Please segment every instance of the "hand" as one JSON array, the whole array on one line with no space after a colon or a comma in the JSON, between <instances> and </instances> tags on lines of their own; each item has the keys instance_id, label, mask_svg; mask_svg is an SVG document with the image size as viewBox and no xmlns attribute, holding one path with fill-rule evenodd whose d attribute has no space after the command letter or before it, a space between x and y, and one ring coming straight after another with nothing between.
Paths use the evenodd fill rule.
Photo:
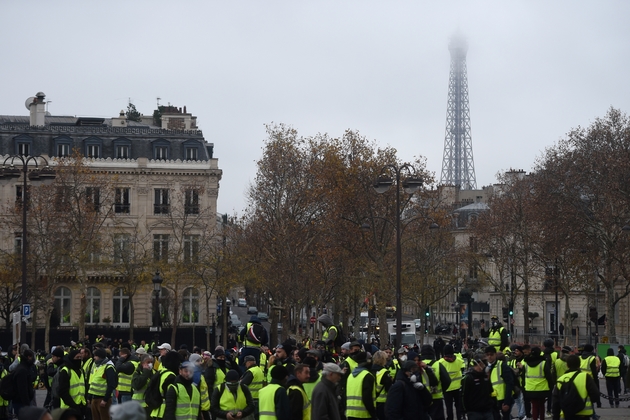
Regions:
<instances>
[{"instance_id":1,"label":"hand","mask_svg":"<svg viewBox=\"0 0 630 420\"><path fill-rule=\"evenodd\" d=\"M240 418L242 417L242 413L240 410L238 413L237 411L236 418Z\"/></svg>"},{"instance_id":2,"label":"hand","mask_svg":"<svg viewBox=\"0 0 630 420\"><path fill-rule=\"evenodd\" d=\"M424 385L420 382L417 382L413 384L413 385L415 389L420 389L418 390L424 389Z\"/></svg>"},{"instance_id":3,"label":"hand","mask_svg":"<svg viewBox=\"0 0 630 420\"><path fill-rule=\"evenodd\" d=\"M231 412L228 412L226 417L227 417L228 420L233 420L234 418L234 417Z\"/></svg>"},{"instance_id":4,"label":"hand","mask_svg":"<svg viewBox=\"0 0 630 420\"><path fill-rule=\"evenodd\" d=\"M502 411L504 412L508 412L510 409L510 405L504 404L502 404Z\"/></svg>"},{"instance_id":5,"label":"hand","mask_svg":"<svg viewBox=\"0 0 630 420\"><path fill-rule=\"evenodd\" d=\"M102 399L100 402L100 406L106 406L107 403L106 400Z\"/></svg>"}]
</instances>

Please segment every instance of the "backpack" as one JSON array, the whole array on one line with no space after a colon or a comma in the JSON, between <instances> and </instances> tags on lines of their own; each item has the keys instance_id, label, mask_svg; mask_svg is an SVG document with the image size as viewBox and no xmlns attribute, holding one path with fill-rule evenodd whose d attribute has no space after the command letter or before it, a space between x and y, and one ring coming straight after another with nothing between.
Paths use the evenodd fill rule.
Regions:
<instances>
[{"instance_id":1,"label":"backpack","mask_svg":"<svg viewBox=\"0 0 630 420\"><path fill-rule=\"evenodd\" d=\"M578 369L574 374L569 381L562 384L559 393L559 398L560 406L565 418L577 416L575 415L584 409L586 404L580 395L574 382L575 377L581 372Z\"/></svg>"},{"instance_id":2,"label":"backpack","mask_svg":"<svg viewBox=\"0 0 630 420\"><path fill-rule=\"evenodd\" d=\"M10 372L10 373L3 377L0 381L0 397L6 401L14 399L16 395L15 376L14 372Z\"/></svg>"},{"instance_id":3,"label":"backpack","mask_svg":"<svg viewBox=\"0 0 630 420\"><path fill-rule=\"evenodd\" d=\"M150 410L158 409L162 404L163 398L160 387L161 378L162 372L155 372L152 376L149 381L147 388L144 395L145 402Z\"/></svg>"},{"instance_id":4,"label":"backpack","mask_svg":"<svg viewBox=\"0 0 630 420\"><path fill-rule=\"evenodd\" d=\"M59 391L59 371L57 371L57 372L53 377L51 385L51 394L53 398L58 399L60 398Z\"/></svg>"},{"instance_id":5,"label":"backpack","mask_svg":"<svg viewBox=\"0 0 630 420\"><path fill-rule=\"evenodd\" d=\"M337 330L337 334L335 338L334 343L335 347L340 347L347 341L342 328L340 325L334 325Z\"/></svg>"},{"instance_id":6,"label":"backpack","mask_svg":"<svg viewBox=\"0 0 630 420\"><path fill-rule=\"evenodd\" d=\"M264 332L264 327L261 325L253 322L247 332L247 340L257 344L262 344L262 338L265 331Z\"/></svg>"}]
</instances>

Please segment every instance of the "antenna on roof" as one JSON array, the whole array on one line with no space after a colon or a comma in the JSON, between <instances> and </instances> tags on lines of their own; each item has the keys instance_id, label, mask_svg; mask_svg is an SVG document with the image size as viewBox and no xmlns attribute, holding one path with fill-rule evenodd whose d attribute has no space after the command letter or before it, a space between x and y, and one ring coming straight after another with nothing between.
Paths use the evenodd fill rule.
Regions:
<instances>
[{"instance_id":1,"label":"antenna on roof","mask_svg":"<svg viewBox=\"0 0 630 420\"><path fill-rule=\"evenodd\" d=\"M159 101L162 99L159 97L157 97L157 104L158 108L160 105Z\"/></svg>"},{"instance_id":2,"label":"antenna on roof","mask_svg":"<svg viewBox=\"0 0 630 420\"><path fill-rule=\"evenodd\" d=\"M49 100L48 100L45 105L46 105L46 111L48 114L48 110L49 104L53 101Z\"/></svg>"}]
</instances>

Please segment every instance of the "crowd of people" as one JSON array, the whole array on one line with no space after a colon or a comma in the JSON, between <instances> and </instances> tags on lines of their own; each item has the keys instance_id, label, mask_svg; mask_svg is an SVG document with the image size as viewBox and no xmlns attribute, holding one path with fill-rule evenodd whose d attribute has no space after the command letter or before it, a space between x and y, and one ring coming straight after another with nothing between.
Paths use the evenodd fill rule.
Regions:
<instances>
[{"instance_id":1,"label":"crowd of people","mask_svg":"<svg viewBox=\"0 0 630 420\"><path fill-rule=\"evenodd\" d=\"M427 345L395 348L352 340L337 346L339 329L324 317L325 330L321 341L299 343L291 338L270 349L266 331L254 315L240 333L240 348L189 349L185 344L176 349L168 343L111 342L103 337L93 344L86 342L54 347L49 354L36 354L25 345L15 346L5 358L0 375L0 420L16 417L27 420L132 420L321 420L402 420L478 420L510 420L514 410L520 419L584 419L597 416L596 408L601 406L598 375L605 376L610 407L619 407L622 381L625 393L628 359L621 345L616 353L612 347L601 361L590 344L578 349L554 346L553 340L545 340L541 346L507 344L503 340L469 343L436 341L435 346ZM35 388L40 381L47 391L44 407L35 407ZM566 391L575 383L577 395ZM569 398L576 400L572 408L566 404Z\"/></svg>"}]
</instances>

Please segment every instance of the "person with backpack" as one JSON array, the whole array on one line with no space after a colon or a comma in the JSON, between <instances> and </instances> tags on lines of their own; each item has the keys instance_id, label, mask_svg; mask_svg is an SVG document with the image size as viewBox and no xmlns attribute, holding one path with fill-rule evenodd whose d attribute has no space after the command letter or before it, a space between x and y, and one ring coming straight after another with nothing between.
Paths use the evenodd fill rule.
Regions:
<instances>
[{"instance_id":1,"label":"person with backpack","mask_svg":"<svg viewBox=\"0 0 630 420\"><path fill-rule=\"evenodd\" d=\"M186 361L181 364L179 370L179 374L171 385L169 385L165 396L165 406L163 420L196 420L200 419L200 394L198 389L193 383L193 379L195 368L191 362Z\"/></svg>"},{"instance_id":2,"label":"person with backpack","mask_svg":"<svg viewBox=\"0 0 630 420\"><path fill-rule=\"evenodd\" d=\"M239 373L235 370L229 370L225 377L225 382L214 388L211 398L211 413L214 420L220 419L229 420L241 420L253 414L254 412L254 406L251 394L246 385L242 385L239 380Z\"/></svg>"},{"instance_id":3,"label":"person with backpack","mask_svg":"<svg viewBox=\"0 0 630 420\"><path fill-rule=\"evenodd\" d=\"M604 376L606 381L606 385L609 402L611 408L615 407L619 408L620 380L620 359L614 355L614 348L608 348L606 356L601 365L601 372Z\"/></svg>"},{"instance_id":4,"label":"person with backpack","mask_svg":"<svg viewBox=\"0 0 630 420\"><path fill-rule=\"evenodd\" d=\"M267 330L262 326L262 322L256 315L252 315L244 328L240 331L240 342L244 344L240 352L238 362L239 366L244 366L244 358L250 354L256 358L257 365L261 364L260 355L261 357L261 347L268 344L268 339L269 341ZM266 362L266 358L265 360L262 362Z\"/></svg>"},{"instance_id":5,"label":"person with backpack","mask_svg":"<svg viewBox=\"0 0 630 420\"><path fill-rule=\"evenodd\" d=\"M160 365L157 372L152 376L145 394L145 401L151 410L151 418L156 419L161 419L164 417L165 403L164 399L169 386L174 382L179 371L181 360L179 353L172 351L167 351L162 354L160 358Z\"/></svg>"},{"instance_id":6,"label":"person with backpack","mask_svg":"<svg viewBox=\"0 0 630 420\"><path fill-rule=\"evenodd\" d=\"M553 420L560 420L562 415L564 420L585 420L594 415L593 404L598 402L600 393L593 378L586 372L580 370L580 357L576 355L568 355L567 360L568 371L558 379L552 392L552 416ZM567 389L570 387L569 382L572 382L572 389ZM574 412L569 412L571 408Z\"/></svg>"},{"instance_id":7,"label":"person with backpack","mask_svg":"<svg viewBox=\"0 0 630 420\"><path fill-rule=\"evenodd\" d=\"M139 360L137 356L131 354L131 349L124 347L119 350L119 357L115 364L118 375L118 384L117 388L118 394L118 403L122 403L132 399L132 376L139 364Z\"/></svg>"},{"instance_id":8,"label":"person with backpack","mask_svg":"<svg viewBox=\"0 0 630 420\"><path fill-rule=\"evenodd\" d=\"M82 367L82 357L79 349L72 351L64 357L63 362L58 371L52 384L52 393L54 398L59 398L60 408L64 409L69 408L73 409L79 412L82 416L86 416L87 406L86 397L85 376Z\"/></svg>"},{"instance_id":9,"label":"person with backpack","mask_svg":"<svg viewBox=\"0 0 630 420\"><path fill-rule=\"evenodd\" d=\"M53 396L51 388L55 377L63 363L63 359L65 355L63 346L57 346L52 349L51 357L46 361L45 378L45 386L47 390L44 406L49 409L55 408L59 408L60 406L59 398Z\"/></svg>"}]
</instances>

